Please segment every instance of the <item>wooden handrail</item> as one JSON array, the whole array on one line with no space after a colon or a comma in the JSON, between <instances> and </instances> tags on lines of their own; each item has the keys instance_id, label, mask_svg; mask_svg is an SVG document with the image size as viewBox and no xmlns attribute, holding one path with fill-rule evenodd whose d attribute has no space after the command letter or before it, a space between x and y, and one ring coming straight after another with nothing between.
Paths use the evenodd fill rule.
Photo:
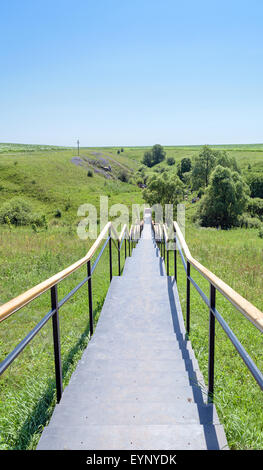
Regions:
<instances>
[{"instance_id":1,"label":"wooden handrail","mask_svg":"<svg viewBox=\"0 0 263 470\"><path fill-rule=\"evenodd\" d=\"M192 256L177 222L174 220L174 228L181 247L188 262L200 273L226 298L249 320L263 333L263 313L257 308L239 294L227 284L215 275L196 260Z\"/></svg>"},{"instance_id":2,"label":"wooden handrail","mask_svg":"<svg viewBox=\"0 0 263 470\"><path fill-rule=\"evenodd\" d=\"M121 242L125 234L129 237L128 228L127 230L127 226L126 224L124 225L119 237L118 236L118 241Z\"/></svg>"},{"instance_id":3,"label":"wooden handrail","mask_svg":"<svg viewBox=\"0 0 263 470\"><path fill-rule=\"evenodd\" d=\"M120 235L118 235L112 223L113 222L108 222L103 229L94 243L85 256L76 262L53 276L37 285L2 305L0 307L0 322L7 318L18 310L23 307L55 285L60 282L90 260L93 256L101 243L107 236L109 228L119 242L122 238L124 231L128 232L127 224L125 224Z\"/></svg>"},{"instance_id":4,"label":"wooden handrail","mask_svg":"<svg viewBox=\"0 0 263 470\"><path fill-rule=\"evenodd\" d=\"M163 231L165 243L166 243L170 240L169 239L166 227L167 226L163 225Z\"/></svg>"}]
</instances>

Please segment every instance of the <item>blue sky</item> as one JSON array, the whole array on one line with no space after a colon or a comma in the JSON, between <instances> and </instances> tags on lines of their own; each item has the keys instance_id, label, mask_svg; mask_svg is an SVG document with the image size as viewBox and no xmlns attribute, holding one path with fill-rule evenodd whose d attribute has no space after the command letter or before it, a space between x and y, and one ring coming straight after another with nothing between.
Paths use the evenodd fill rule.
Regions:
<instances>
[{"instance_id":1,"label":"blue sky","mask_svg":"<svg viewBox=\"0 0 263 470\"><path fill-rule=\"evenodd\" d=\"M263 4L262 0L239 1L209 0L187 1L157 0L1 0L0 5L0 142L10 142L75 145L77 138L82 146L131 145L178 145L234 143L263 143Z\"/></svg>"}]
</instances>

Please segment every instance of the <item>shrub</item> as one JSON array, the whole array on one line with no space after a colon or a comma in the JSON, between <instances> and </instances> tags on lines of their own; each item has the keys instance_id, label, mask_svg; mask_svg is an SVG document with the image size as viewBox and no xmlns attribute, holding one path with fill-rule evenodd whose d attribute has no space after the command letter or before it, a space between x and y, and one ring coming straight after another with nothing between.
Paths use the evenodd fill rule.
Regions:
<instances>
[{"instance_id":1,"label":"shrub","mask_svg":"<svg viewBox=\"0 0 263 470\"><path fill-rule=\"evenodd\" d=\"M200 188L197 194L197 197L201 198L204 194L205 192L204 188Z\"/></svg>"},{"instance_id":2,"label":"shrub","mask_svg":"<svg viewBox=\"0 0 263 470\"><path fill-rule=\"evenodd\" d=\"M60 209L57 209L54 215L56 218L61 218L62 217L62 213Z\"/></svg>"},{"instance_id":3,"label":"shrub","mask_svg":"<svg viewBox=\"0 0 263 470\"><path fill-rule=\"evenodd\" d=\"M251 228L255 228L260 229L262 225L262 224L259 218L255 217L250 217L250 215L246 213L245 213L240 216L239 217L238 219L240 227L247 228L247 229Z\"/></svg>"},{"instance_id":4,"label":"shrub","mask_svg":"<svg viewBox=\"0 0 263 470\"><path fill-rule=\"evenodd\" d=\"M5 224L9 220L10 224L17 225L27 225L31 224L33 216L32 207L29 202L19 197L15 197L9 201L5 202L2 206L0 210L0 223Z\"/></svg>"},{"instance_id":5,"label":"shrub","mask_svg":"<svg viewBox=\"0 0 263 470\"><path fill-rule=\"evenodd\" d=\"M129 177L127 172L124 170L122 170L119 175L118 178L120 181L128 183L127 182L129 181Z\"/></svg>"},{"instance_id":6,"label":"shrub","mask_svg":"<svg viewBox=\"0 0 263 470\"><path fill-rule=\"evenodd\" d=\"M88 170L87 176L89 177L93 177L93 175L94 175L92 170Z\"/></svg>"},{"instance_id":7,"label":"shrub","mask_svg":"<svg viewBox=\"0 0 263 470\"><path fill-rule=\"evenodd\" d=\"M260 238L263 238L263 227L262 225L258 233L258 234Z\"/></svg>"},{"instance_id":8,"label":"shrub","mask_svg":"<svg viewBox=\"0 0 263 470\"><path fill-rule=\"evenodd\" d=\"M259 198L250 198L249 200L247 209L249 213L250 213L252 217L258 217L261 219L263 219L263 199Z\"/></svg>"},{"instance_id":9,"label":"shrub","mask_svg":"<svg viewBox=\"0 0 263 470\"><path fill-rule=\"evenodd\" d=\"M252 174L248 179L248 184L250 188L252 198L263 198L263 175Z\"/></svg>"},{"instance_id":10,"label":"shrub","mask_svg":"<svg viewBox=\"0 0 263 470\"><path fill-rule=\"evenodd\" d=\"M168 157L167 159L167 163L170 167L171 166L175 164L175 160L174 157Z\"/></svg>"},{"instance_id":11,"label":"shrub","mask_svg":"<svg viewBox=\"0 0 263 470\"><path fill-rule=\"evenodd\" d=\"M43 213L42 215L35 215L32 219L34 224L38 227L43 227L47 229L48 225L46 217Z\"/></svg>"},{"instance_id":12,"label":"shrub","mask_svg":"<svg viewBox=\"0 0 263 470\"><path fill-rule=\"evenodd\" d=\"M68 211L71 206L71 202L70 199L68 199L65 205L65 211Z\"/></svg>"},{"instance_id":13,"label":"shrub","mask_svg":"<svg viewBox=\"0 0 263 470\"><path fill-rule=\"evenodd\" d=\"M8 216L5 216L5 222L8 226L10 230L12 229L12 225L10 220Z\"/></svg>"},{"instance_id":14,"label":"shrub","mask_svg":"<svg viewBox=\"0 0 263 470\"><path fill-rule=\"evenodd\" d=\"M0 223L3 224L20 226L21 225L30 225L34 224L37 226L47 226L46 216L42 214L38 214L34 213L31 204L27 201L19 197L15 197L3 204L0 210Z\"/></svg>"}]
</instances>

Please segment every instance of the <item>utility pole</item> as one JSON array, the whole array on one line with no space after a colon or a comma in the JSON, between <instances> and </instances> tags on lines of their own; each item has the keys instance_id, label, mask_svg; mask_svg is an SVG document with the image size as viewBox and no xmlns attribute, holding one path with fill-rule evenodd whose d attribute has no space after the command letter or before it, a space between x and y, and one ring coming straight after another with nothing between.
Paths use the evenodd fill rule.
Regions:
<instances>
[{"instance_id":1,"label":"utility pole","mask_svg":"<svg viewBox=\"0 0 263 470\"><path fill-rule=\"evenodd\" d=\"M78 157L79 155L79 140L77 140L78 152Z\"/></svg>"}]
</instances>

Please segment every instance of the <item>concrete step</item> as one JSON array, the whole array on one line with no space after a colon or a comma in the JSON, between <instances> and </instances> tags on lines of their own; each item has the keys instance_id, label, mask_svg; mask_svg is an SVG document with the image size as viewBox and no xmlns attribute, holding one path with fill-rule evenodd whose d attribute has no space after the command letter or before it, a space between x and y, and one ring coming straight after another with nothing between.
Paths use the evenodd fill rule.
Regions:
<instances>
[{"instance_id":1,"label":"concrete step","mask_svg":"<svg viewBox=\"0 0 263 470\"><path fill-rule=\"evenodd\" d=\"M133 425L96 425L54 426L48 432L47 427L44 431L37 450L122 450L207 450L219 450L227 447L222 426L218 425L203 425L193 424L185 425L180 424L176 425L144 425L139 426Z\"/></svg>"}]
</instances>

